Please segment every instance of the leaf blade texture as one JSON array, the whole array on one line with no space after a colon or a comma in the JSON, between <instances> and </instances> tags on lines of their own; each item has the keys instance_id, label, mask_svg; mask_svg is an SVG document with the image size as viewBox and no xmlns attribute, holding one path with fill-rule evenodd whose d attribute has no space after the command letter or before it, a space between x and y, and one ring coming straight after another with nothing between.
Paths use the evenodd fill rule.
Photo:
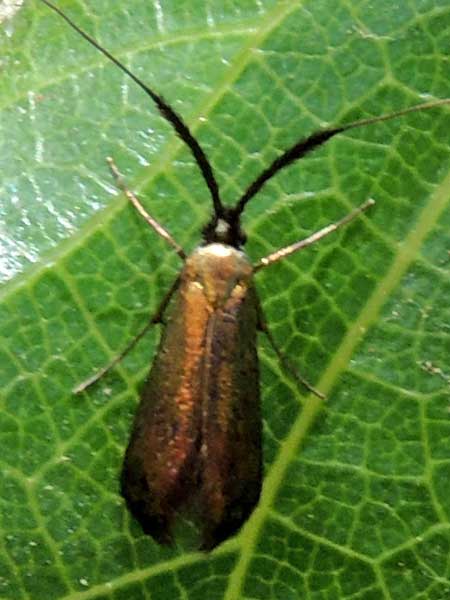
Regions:
<instances>
[{"instance_id":1,"label":"leaf blade texture","mask_svg":"<svg viewBox=\"0 0 450 600\"><path fill-rule=\"evenodd\" d=\"M254 260L336 219L371 196L378 202L373 212L334 237L258 275L258 289L275 337L301 372L329 395L325 406L299 392L261 339L266 482L260 506L241 534L207 557L157 547L130 519L118 494L118 473L138 396L159 336L153 331L119 368L88 395L72 398L70 389L117 353L143 324L175 276L180 263L115 192L104 158L111 154L144 203L188 251L194 249L210 210L207 193L188 153L144 96L38 3L28 3L7 23L2 21L1 52L5 68L0 87L3 100L0 136L2 258L0 299L1 501L0 597L9 599L83 597L264 599L269 598L441 598L448 594L449 502L449 307L449 111L442 109L344 135L277 177L250 205L243 222L249 237L248 251ZM450 96L446 65L450 12L446 2L360 3L353 9L333 2L176 2L160 5L134 1L127 3L65 3L64 9L167 98L193 128L216 170L225 201L231 202L278 152L319 127Z\"/></svg>"}]
</instances>

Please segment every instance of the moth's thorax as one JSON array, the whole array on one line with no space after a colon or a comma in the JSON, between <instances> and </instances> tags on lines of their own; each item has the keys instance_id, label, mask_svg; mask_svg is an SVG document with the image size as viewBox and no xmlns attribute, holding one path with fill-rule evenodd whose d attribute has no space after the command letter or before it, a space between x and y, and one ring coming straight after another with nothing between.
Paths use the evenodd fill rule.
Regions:
<instances>
[{"instance_id":1,"label":"moth's thorax","mask_svg":"<svg viewBox=\"0 0 450 600\"><path fill-rule=\"evenodd\" d=\"M225 244L213 243L198 248L187 258L182 277L182 284L193 290L201 288L211 306L217 308L225 304L228 299L234 294L242 294L247 288L253 273L253 268L247 256L243 252Z\"/></svg>"}]
</instances>

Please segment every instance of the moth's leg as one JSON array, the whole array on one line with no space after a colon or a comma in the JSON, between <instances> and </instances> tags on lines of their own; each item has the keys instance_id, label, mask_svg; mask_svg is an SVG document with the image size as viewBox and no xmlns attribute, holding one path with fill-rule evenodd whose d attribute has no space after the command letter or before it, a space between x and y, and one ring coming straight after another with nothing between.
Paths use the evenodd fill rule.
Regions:
<instances>
[{"instance_id":1,"label":"moth's leg","mask_svg":"<svg viewBox=\"0 0 450 600\"><path fill-rule=\"evenodd\" d=\"M278 357L282 366L297 382L299 384L321 399L325 399L325 395L312 386L306 379L302 377L294 366L278 346L268 326L260 304L258 304L258 329L266 335L274 351Z\"/></svg>"},{"instance_id":2,"label":"moth's leg","mask_svg":"<svg viewBox=\"0 0 450 600\"><path fill-rule=\"evenodd\" d=\"M262 269L292 254L309 246L345 225L357 217L376 203L373 199L369 199L340 220L327 226L304 239L282 248L261 259L254 267L255 271Z\"/></svg>"},{"instance_id":3,"label":"moth's leg","mask_svg":"<svg viewBox=\"0 0 450 600\"><path fill-rule=\"evenodd\" d=\"M108 157L107 160L109 167L118 186L120 188L127 198L138 212L151 227L155 230L157 234L169 243L182 260L186 260L186 255L184 251L165 228L161 225L148 213L135 195L127 187L116 165L111 157Z\"/></svg>"},{"instance_id":4,"label":"moth's leg","mask_svg":"<svg viewBox=\"0 0 450 600\"><path fill-rule=\"evenodd\" d=\"M98 381L127 355L152 326L159 323L162 323L163 316L166 308L173 294L177 288L180 280L177 278L162 300L157 310L150 320L145 326L131 341L120 354L115 357L105 366L95 373L95 374L79 384L72 390L74 394L78 394L84 391Z\"/></svg>"},{"instance_id":5,"label":"moth's leg","mask_svg":"<svg viewBox=\"0 0 450 600\"><path fill-rule=\"evenodd\" d=\"M311 245L350 222L370 207L376 204L374 200L370 199L348 214L340 220L327 226L308 237L293 244L280 249L273 253L261 259L254 267L255 271L266 267L298 251ZM321 392L317 390L305 379L301 376L289 360L280 349L277 344L267 325L260 305L258 305L258 326L261 331L265 333L273 349L279 358L282 365L294 378L299 383L320 398L324 399L325 397Z\"/></svg>"}]
</instances>

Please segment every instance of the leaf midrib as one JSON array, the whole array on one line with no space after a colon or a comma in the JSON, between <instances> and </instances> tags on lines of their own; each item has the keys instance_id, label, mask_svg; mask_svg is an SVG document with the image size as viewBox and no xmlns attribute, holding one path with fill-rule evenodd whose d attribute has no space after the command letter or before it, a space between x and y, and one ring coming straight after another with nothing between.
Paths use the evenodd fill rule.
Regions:
<instances>
[{"instance_id":1,"label":"leaf midrib","mask_svg":"<svg viewBox=\"0 0 450 600\"><path fill-rule=\"evenodd\" d=\"M316 387L327 395L337 383L342 372L347 368L354 350L375 322L386 300L397 286L410 266L416 259L422 244L437 222L448 203L448 191L450 187L450 171L432 194L406 239L397 246L397 252L385 274L376 287L359 314L347 331L341 343ZM273 509L273 504L289 465L298 454L301 445L322 409L323 401L315 396L310 396L304 406L284 441L265 478L261 500L253 518L245 529L246 535L242 537L242 553L234 571L230 576L228 588L223 600L235 600L241 597L240 593L251 558L261 530L268 515Z\"/></svg>"}]
</instances>

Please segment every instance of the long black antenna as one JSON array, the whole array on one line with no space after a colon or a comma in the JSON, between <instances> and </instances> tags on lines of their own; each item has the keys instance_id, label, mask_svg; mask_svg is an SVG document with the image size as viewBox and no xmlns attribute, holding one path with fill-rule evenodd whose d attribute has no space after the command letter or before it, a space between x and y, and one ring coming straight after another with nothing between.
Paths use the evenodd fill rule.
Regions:
<instances>
[{"instance_id":1,"label":"long black antenna","mask_svg":"<svg viewBox=\"0 0 450 600\"><path fill-rule=\"evenodd\" d=\"M312 134L308 137L297 142L277 158L265 169L261 173L249 186L232 210L234 216L238 218L242 213L246 205L260 190L265 184L269 180L274 176L282 169L296 161L323 144L337 134L356 128L400 117L413 112L429 109L444 105L450 104L450 98L430 102L421 104L401 110L376 117L358 120L348 124L333 128L325 129Z\"/></svg>"},{"instance_id":2,"label":"long black antenna","mask_svg":"<svg viewBox=\"0 0 450 600\"><path fill-rule=\"evenodd\" d=\"M101 52L125 73L140 87L149 95L156 105L161 114L172 126L180 138L190 149L198 165L210 192L216 217L222 217L224 213L224 209L220 197L218 184L211 165L199 143L194 137L183 120L160 95L155 92L141 80L131 72L128 68L103 47L92 37L78 26L56 6L51 2L47 0L40 0L60 16L78 33L93 46Z\"/></svg>"}]
</instances>

